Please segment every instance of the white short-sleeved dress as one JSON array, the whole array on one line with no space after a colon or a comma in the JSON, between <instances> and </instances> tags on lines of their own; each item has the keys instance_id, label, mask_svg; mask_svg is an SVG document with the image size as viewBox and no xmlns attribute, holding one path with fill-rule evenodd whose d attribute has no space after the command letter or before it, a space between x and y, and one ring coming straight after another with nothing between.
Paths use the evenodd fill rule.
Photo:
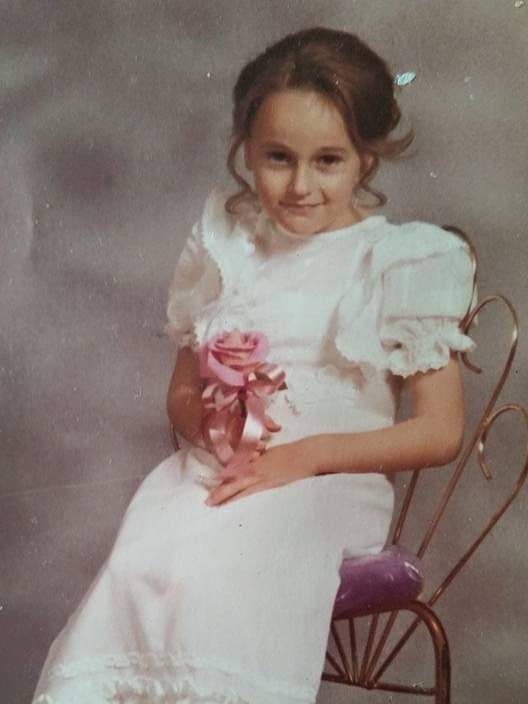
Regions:
<instances>
[{"instance_id":1,"label":"white short-sleeved dress","mask_svg":"<svg viewBox=\"0 0 528 704\"><path fill-rule=\"evenodd\" d=\"M307 704L315 701L323 666L327 634L343 556L379 552L386 539L393 507L393 485L384 474L332 474L304 479L218 507L206 507L207 484L218 464L205 450L185 445L146 476L126 512L115 546L83 600L52 645L35 694L37 704L195 704ZM288 389L275 394L267 413L283 427L271 438L272 445L319 433L367 431L390 426L394 421L400 377L446 365L450 349L466 351L474 345L457 327L472 298L473 267L466 243L457 237L425 222L394 225L378 214L349 227L305 238L286 233L255 206L236 219L225 214L223 193L213 192L178 262L168 305L169 333L181 344L198 345L217 331L233 329L264 331L270 342L269 360L285 369Z\"/></svg>"}]
</instances>

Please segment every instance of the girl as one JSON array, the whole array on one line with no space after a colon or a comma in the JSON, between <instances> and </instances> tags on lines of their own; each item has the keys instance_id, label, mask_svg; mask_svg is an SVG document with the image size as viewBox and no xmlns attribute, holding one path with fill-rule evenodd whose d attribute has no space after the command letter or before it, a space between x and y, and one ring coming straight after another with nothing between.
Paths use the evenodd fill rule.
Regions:
<instances>
[{"instance_id":1,"label":"girl","mask_svg":"<svg viewBox=\"0 0 528 704\"><path fill-rule=\"evenodd\" d=\"M325 29L310 29L284 38L242 70L234 90L234 136L227 165L242 189L230 197L214 191L177 264L168 307L168 330L180 347L168 395L168 414L182 447L147 476L128 509L113 551L85 598L51 648L34 698L37 704L216 702L236 704L307 704L316 700L341 559L381 551L388 533L393 504L393 477L396 472L447 463L457 455L463 435L463 399L455 351L467 351L474 345L458 328L471 300L473 272L467 245L457 237L425 222L394 225L365 205L365 194L381 205L386 199L370 185L381 157L395 157L413 138L389 139L401 116L393 94L393 79L385 63L353 34ZM234 358L247 396L232 394L235 382L222 386L219 379ZM412 418L393 424L402 384L411 392ZM250 387L257 378L266 388L267 417ZM240 373L240 354L249 368L256 363L261 377ZM252 412L258 432L248 439L245 426ZM243 157L250 181L241 176L235 162Z\"/></svg>"}]
</instances>

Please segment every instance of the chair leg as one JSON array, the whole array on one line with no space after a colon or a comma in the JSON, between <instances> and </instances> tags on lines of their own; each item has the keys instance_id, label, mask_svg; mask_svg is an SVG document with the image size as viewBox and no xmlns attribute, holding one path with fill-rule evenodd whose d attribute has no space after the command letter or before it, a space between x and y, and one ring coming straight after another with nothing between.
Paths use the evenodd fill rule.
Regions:
<instances>
[{"instance_id":1,"label":"chair leg","mask_svg":"<svg viewBox=\"0 0 528 704\"><path fill-rule=\"evenodd\" d=\"M450 694L450 689L451 671L449 647L446 633L436 613L425 603L418 601L413 601L405 607L414 612L425 624L431 637L433 644L435 656L435 704L450 704L451 699Z\"/></svg>"}]
</instances>

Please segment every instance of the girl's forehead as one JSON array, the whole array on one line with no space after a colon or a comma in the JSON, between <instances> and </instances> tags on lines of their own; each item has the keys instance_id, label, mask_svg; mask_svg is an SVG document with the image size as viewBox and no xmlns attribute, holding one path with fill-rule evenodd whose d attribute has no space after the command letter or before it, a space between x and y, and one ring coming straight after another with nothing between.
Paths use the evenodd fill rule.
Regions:
<instances>
[{"instance_id":1,"label":"girl's forehead","mask_svg":"<svg viewBox=\"0 0 528 704\"><path fill-rule=\"evenodd\" d=\"M326 97L316 92L296 89L290 89L269 95L264 101L257 112L252 126L251 135L260 141L282 141L295 143L299 141L316 143L322 146L335 146L344 147L350 145L350 141L344 120L336 106Z\"/></svg>"}]
</instances>

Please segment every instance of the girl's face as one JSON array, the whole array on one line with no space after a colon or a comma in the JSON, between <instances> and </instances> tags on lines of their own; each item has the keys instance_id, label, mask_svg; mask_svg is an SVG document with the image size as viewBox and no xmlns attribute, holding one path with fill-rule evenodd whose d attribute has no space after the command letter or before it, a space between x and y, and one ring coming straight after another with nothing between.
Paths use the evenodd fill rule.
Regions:
<instances>
[{"instance_id":1,"label":"girl's face","mask_svg":"<svg viewBox=\"0 0 528 704\"><path fill-rule=\"evenodd\" d=\"M290 232L306 236L342 228L363 219L363 212L351 205L353 190L360 178L360 161L358 153L351 141L340 113L332 102L316 92L296 89L289 89L268 96L259 109L253 122L251 133L244 146L246 166L253 173L257 194L262 205L273 219Z\"/></svg>"}]
</instances>

